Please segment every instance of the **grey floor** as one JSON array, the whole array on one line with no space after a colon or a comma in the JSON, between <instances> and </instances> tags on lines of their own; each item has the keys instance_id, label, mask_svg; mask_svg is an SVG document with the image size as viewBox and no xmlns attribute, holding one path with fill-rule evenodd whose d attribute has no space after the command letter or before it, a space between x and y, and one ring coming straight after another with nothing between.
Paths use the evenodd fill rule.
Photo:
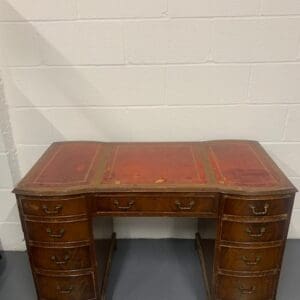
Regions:
<instances>
[{"instance_id":1,"label":"grey floor","mask_svg":"<svg viewBox=\"0 0 300 300\"><path fill-rule=\"evenodd\" d=\"M194 241L190 240L176 240L172 239L162 240L144 240L118 240L118 249L115 253L113 261L108 292L108 300L194 300L205 299L205 292L198 258L194 249ZM26 254L21 252L4 252L0 265L0 300L32 300L36 299L33 283ZM300 244L300 240L289 240L287 244L277 300L300 300L300 262L299 258Z\"/></svg>"}]
</instances>

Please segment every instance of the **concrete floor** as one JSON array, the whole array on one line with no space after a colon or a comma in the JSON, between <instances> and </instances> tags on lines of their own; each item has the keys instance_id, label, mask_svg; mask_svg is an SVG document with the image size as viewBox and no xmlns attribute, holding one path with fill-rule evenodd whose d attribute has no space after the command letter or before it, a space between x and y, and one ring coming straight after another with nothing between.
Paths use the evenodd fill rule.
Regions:
<instances>
[{"instance_id":1,"label":"concrete floor","mask_svg":"<svg viewBox=\"0 0 300 300\"><path fill-rule=\"evenodd\" d=\"M142 240L118 240L118 249L115 253L113 261L108 292L108 300L194 300L205 299L205 292L198 258L195 251L193 240L176 240L172 239L162 240ZM4 259L0 262L0 300L35 300L36 296L26 253L22 252L3 252ZM289 240L287 244L277 298L279 300L300 300L300 262L299 258L300 248L300 240Z\"/></svg>"}]
</instances>

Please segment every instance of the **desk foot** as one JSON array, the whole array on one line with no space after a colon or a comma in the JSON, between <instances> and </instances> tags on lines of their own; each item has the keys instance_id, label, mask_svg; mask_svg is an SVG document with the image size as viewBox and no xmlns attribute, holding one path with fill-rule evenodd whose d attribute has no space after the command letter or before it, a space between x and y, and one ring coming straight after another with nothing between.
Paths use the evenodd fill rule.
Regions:
<instances>
[{"instance_id":1,"label":"desk foot","mask_svg":"<svg viewBox=\"0 0 300 300\"><path fill-rule=\"evenodd\" d=\"M117 248L116 234L115 231L112 235L110 242L109 249L104 272L102 284L100 300L106 300L106 292L108 284L109 275L111 267L113 253Z\"/></svg>"},{"instance_id":2,"label":"desk foot","mask_svg":"<svg viewBox=\"0 0 300 300\"><path fill-rule=\"evenodd\" d=\"M200 233L196 233L195 241L196 243L196 250L198 254L200 261L203 274L204 282L206 290L207 295L207 299L210 300L212 299L211 291L212 291L213 269L213 263L215 248L215 241L212 239L201 239Z\"/></svg>"}]
</instances>

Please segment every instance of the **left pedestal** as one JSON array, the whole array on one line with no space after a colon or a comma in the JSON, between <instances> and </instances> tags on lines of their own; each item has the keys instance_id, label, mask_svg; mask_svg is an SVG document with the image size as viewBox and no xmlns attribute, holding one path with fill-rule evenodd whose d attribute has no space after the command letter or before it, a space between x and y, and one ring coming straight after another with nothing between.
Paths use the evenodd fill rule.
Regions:
<instances>
[{"instance_id":1,"label":"left pedestal","mask_svg":"<svg viewBox=\"0 0 300 300\"><path fill-rule=\"evenodd\" d=\"M99 247L101 252L97 262L89 200L85 195L60 197L49 197L23 196L17 195L19 209L29 257L36 288L38 299L57 300L94 300L105 299L105 291L107 279L107 274L110 263L110 255L112 247L111 239L104 239L99 241ZM109 228L105 228L105 232L112 231L112 221Z\"/></svg>"}]
</instances>

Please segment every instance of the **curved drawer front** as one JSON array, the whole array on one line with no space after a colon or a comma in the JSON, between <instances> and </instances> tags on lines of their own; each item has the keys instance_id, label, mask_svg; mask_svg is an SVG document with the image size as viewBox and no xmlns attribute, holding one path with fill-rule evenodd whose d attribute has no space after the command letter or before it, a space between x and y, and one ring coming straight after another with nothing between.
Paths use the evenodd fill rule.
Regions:
<instances>
[{"instance_id":1,"label":"curved drawer front","mask_svg":"<svg viewBox=\"0 0 300 300\"><path fill-rule=\"evenodd\" d=\"M243 277L222 275L218 275L217 281L218 291L218 299L227 300L269 300L273 299L273 295L275 280L275 275L266 276L260 277Z\"/></svg>"},{"instance_id":2,"label":"curved drawer front","mask_svg":"<svg viewBox=\"0 0 300 300\"><path fill-rule=\"evenodd\" d=\"M285 221L281 221L262 223L247 223L227 221L223 221L222 228L221 239L225 241L242 242L260 242L279 241L284 239L285 231Z\"/></svg>"},{"instance_id":3,"label":"curved drawer front","mask_svg":"<svg viewBox=\"0 0 300 300\"><path fill-rule=\"evenodd\" d=\"M282 248L280 246L264 248L245 248L229 247L221 246L221 249L219 266L221 269L233 271L263 271L275 269L279 268L281 261L281 252Z\"/></svg>"},{"instance_id":4,"label":"curved drawer front","mask_svg":"<svg viewBox=\"0 0 300 300\"><path fill-rule=\"evenodd\" d=\"M250 216L257 217L281 215L285 214L287 215L289 211L291 203L291 197L283 198L279 198L269 199L271 198L252 200L254 199L246 199L226 197L224 208L224 214L230 215L243 216Z\"/></svg>"},{"instance_id":5,"label":"curved drawer front","mask_svg":"<svg viewBox=\"0 0 300 300\"><path fill-rule=\"evenodd\" d=\"M76 276L63 276L55 277L44 275L39 274L37 277L37 283L40 296L41 299L54 300L85 300L96 299L96 295L95 291L93 274L82 275Z\"/></svg>"},{"instance_id":6,"label":"curved drawer front","mask_svg":"<svg viewBox=\"0 0 300 300\"><path fill-rule=\"evenodd\" d=\"M37 242L57 242L61 243L66 242L74 242L85 241L89 240L89 227L87 221L63 222L39 222L26 220L26 225L28 233L29 240Z\"/></svg>"},{"instance_id":7,"label":"curved drawer front","mask_svg":"<svg viewBox=\"0 0 300 300\"><path fill-rule=\"evenodd\" d=\"M56 197L52 198L30 197L21 197L22 204L23 210L24 215L30 216L49 217L55 217L72 216L83 215L87 214L87 206L85 197L81 196L76 197L60 198Z\"/></svg>"},{"instance_id":8,"label":"curved drawer front","mask_svg":"<svg viewBox=\"0 0 300 300\"><path fill-rule=\"evenodd\" d=\"M95 201L96 211L103 212L169 212L202 213L207 213L216 214L218 201L216 195L206 195L202 197L144 197L135 197L137 196L129 197L113 197L115 196L107 197L95 197Z\"/></svg>"},{"instance_id":9,"label":"curved drawer front","mask_svg":"<svg viewBox=\"0 0 300 300\"><path fill-rule=\"evenodd\" d=\"M30 246L30 251L34 267L39 269L48 270L61 270L65 271L70 270L76 270L89 268L91 267L91 263L90 246L75 247L61 248L47 248L34 246Z\"/></svg>"}]
</instances>

